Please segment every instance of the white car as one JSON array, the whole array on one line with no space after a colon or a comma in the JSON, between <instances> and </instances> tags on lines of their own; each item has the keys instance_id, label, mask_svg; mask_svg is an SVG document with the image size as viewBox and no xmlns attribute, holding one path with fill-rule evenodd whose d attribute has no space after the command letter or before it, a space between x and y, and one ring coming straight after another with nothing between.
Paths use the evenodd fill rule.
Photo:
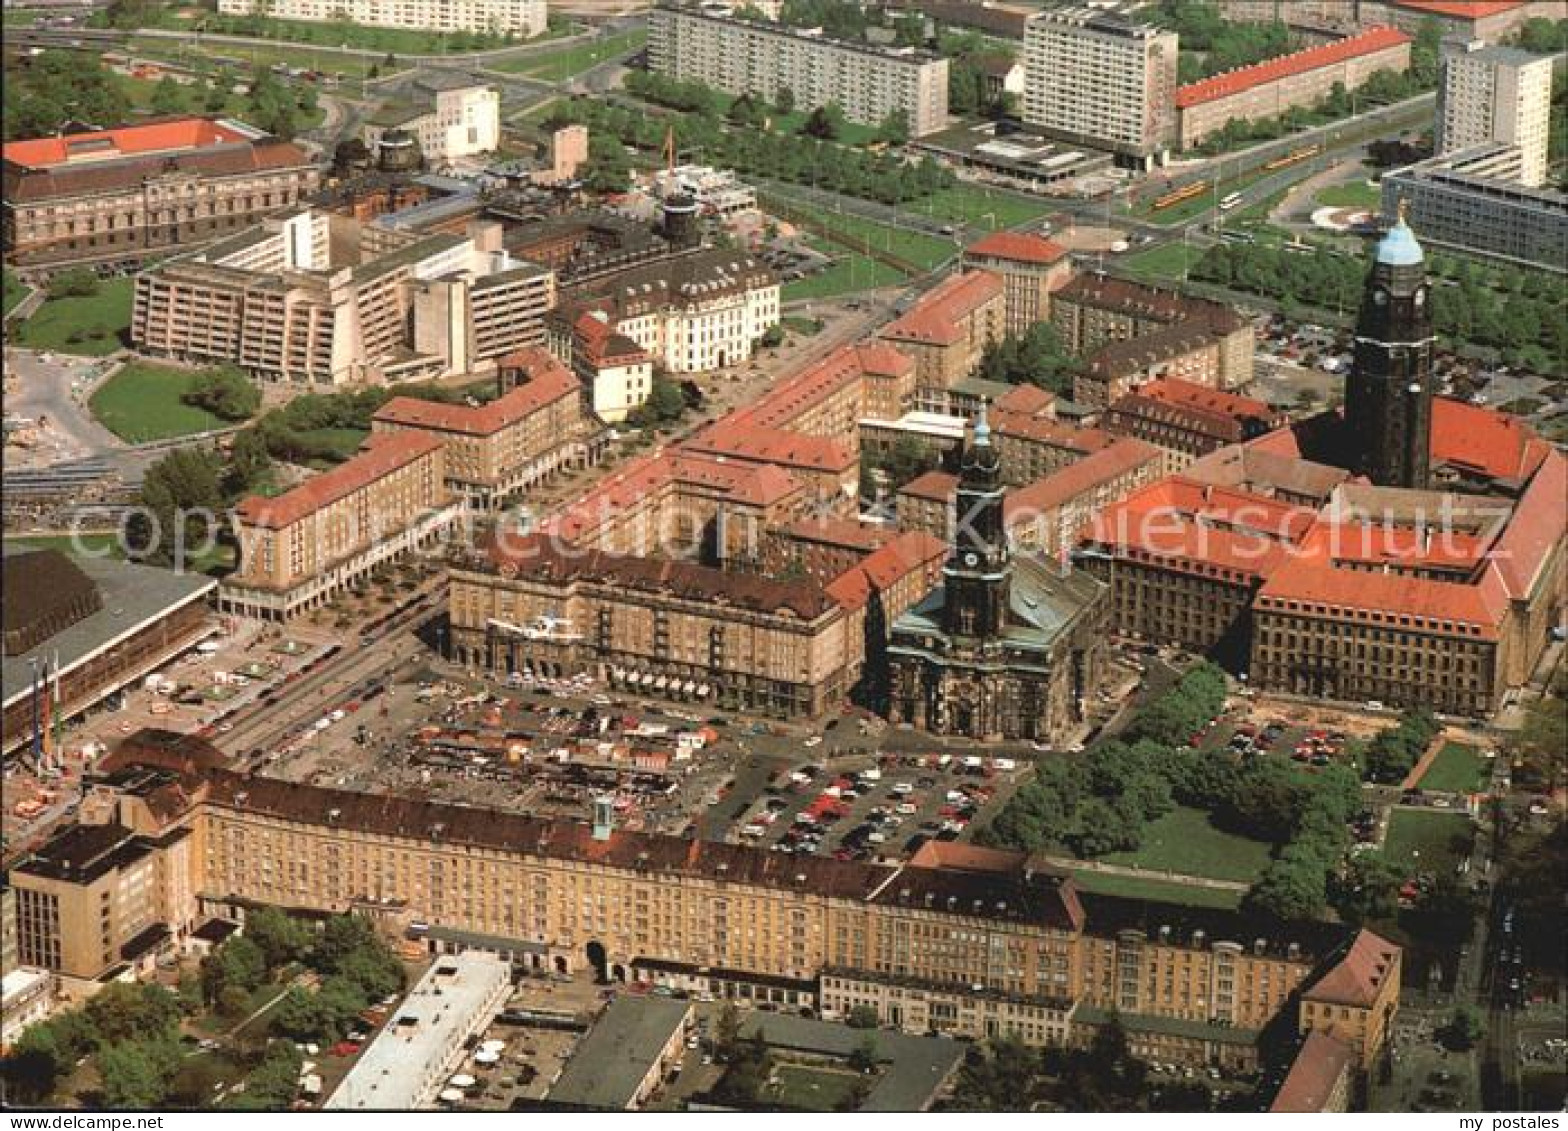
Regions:
<instances>
[{"instance_id":1,"label":"white car","mask_svg":"<svg viewBox=\"0 0 1568 1131\"><path fill-rule=\"evenodd\" d=\"M813 735L805 740L803 745L807 748L813 748L821 744L823 740L821 736L817 735Z\"/></svg>"}]
</instances>

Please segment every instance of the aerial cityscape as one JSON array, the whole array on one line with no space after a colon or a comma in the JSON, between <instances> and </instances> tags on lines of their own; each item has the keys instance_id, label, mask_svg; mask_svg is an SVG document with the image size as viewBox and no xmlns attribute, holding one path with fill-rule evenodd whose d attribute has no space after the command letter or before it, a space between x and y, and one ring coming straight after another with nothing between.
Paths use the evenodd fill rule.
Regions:
<instances>
[{"instance_id":1,"label":"aerial cityscape","mask_svg":"<svg viewBox=\"0 0 1568 1131\"><path fill-rule=\"evenodd\" d=\"M1552 1128L1568 1101L1568 0L3 0L4 464L0 1100L9 1112L534 1112L1293 1113L1514 1113L1493 1126Z\"/></svg>"}]
</instances>

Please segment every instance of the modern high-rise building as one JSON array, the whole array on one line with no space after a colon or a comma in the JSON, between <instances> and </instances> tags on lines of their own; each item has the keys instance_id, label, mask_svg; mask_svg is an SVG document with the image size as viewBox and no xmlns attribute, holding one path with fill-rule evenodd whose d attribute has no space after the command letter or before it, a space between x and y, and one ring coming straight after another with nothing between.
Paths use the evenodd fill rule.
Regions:
<instances>
[{"instance_id":1,"label":"modern high-rise building","mask_svg":"<svg viewBox=\"0 0 1568 1131\"><path fill-rule=\"evenodd\" d=\"M1551 56L1533 54L1514 48L1488 45L1479 40L1445 39L1443 77L1439 98L1436 133L1437 153L1443 154L1490 142L1499 142L1519 147L1523 158L1519 182L1535 188L1546 179L1553 64Z\"/></svg>"},{"instance_id":2,"label":"modern high-rise building","mask_svg":"<svg viewBox=\"0 0 1568 1131\"><path fill-rule=\"evenodd\" d=\"M530 37L543 34L547 28L547 0L218 0L218 11L228 15L264 14L273 18L320 22L342 20L359 25L422 29L444 32L490 32Z\"/></svg>"},{"instance_id":3,"label":"modern high-rise building","mask_svg":"<svg viewBox=\"0 0 1568 1131\"><path fill-rule=\"evenodd\" d=\"M733 95L749 93L776 104L781 90L790 91L797 106L808 109L834 103L851 122L878 127L896 112L902 113L910 136L929 134L946 126L948 109L948 60L922 50L826 38L817 32L739 17L727 4L695 6L662 5L650 12L648 58L651 71L685 81L696 81Z\"/></svg>"},{"instance_id":4,"label":"modern high-rise building","mask_svg":"<svg viewBox=\"0 0 1568 1131\"><path fill-rule=\"evenodd\" d=\"M1023 98L1023 118L1053 136L1102 149L1145 166L1161 161L1176 138L1175 94L1178 62L1178 35L1109 11L1083 6L1044 11L1029 21L1025 39L1026 86Z\"/></svg>"},{"instance_id":5,"label":"modern high-rise building","mask_svg":"<svg viewBox=\"0 0 1568 1131\"><path fill-rule=\"evenodd\" d=\"M1382 180L1383 214L1392 216L1401 200L1407 203L1411 221L1420 229L1425 243L1520 262L1560 273L1568 269L1568 195L1546 186L1530 187L1519 182L1523 156L1518 146L1488 143L1436 157L1386 174Z\"/></svg>"}]
</instances>

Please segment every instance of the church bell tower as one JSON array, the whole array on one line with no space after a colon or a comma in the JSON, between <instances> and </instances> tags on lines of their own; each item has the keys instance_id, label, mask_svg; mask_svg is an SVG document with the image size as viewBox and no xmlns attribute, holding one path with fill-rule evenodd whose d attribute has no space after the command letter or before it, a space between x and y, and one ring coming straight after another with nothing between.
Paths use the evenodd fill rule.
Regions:
<instances>
[{"instance_id":1,"label":"church bell tower","mask_svg":"<svg viewBox=\"0 0 1568 1131\"><path fill-rule=\"evenodd\" d=\"M1004 488L1000 476L1000 456L993 443L984 405L974 427L974 439L964 455L957 491L956 535L948 560L943 568L945 592L944 628L950 636L977 638L999 637L1006 616L1012 570L1003 517Z\"/></svg>"},{"instance_id":2,"label":"church bell tower","mask_svg":"<svg viewBox=\"0 0 1568 1131\"><path fill-rule=\"evenodd\" d=\"M1403 202L1396 223L1378 244L1375 262L1369 274L1355 332L1354 363L1347 385L1346 418L1351 469L1379 486L1426 488L1429 482L1432 404L1431 366L1434 341L1423 251L1406 221Z\"/></svg>"}]
</instances>

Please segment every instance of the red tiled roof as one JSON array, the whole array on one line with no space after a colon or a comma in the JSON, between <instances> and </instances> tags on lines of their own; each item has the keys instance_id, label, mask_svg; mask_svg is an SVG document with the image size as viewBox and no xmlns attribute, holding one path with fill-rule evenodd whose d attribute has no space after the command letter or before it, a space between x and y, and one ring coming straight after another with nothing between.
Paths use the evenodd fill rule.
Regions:
<instances>
[{"instance_id":1,"label":"red tiled roof","mask_svg":"<svg viewBox=\"0 0 1568 1131\"><path fill-rule=\"evenodd\" d=\"M544 535L505 535L492 539L484 555L497 566L512 569L518 575L561 585L598 582L641 591L667 591L688 598L722 603L766 613L787 611L810 621L834 610L834 604L814 583L779 580L752 573L733 572L689 562L620 554L561 545L560 540Z\"/></svg>"},{"instance_id":2,"label":"red tiled roof","mask_svg":"<svg viewBox=\"0 0 1568 1131\"><path fill-rule=\"evenodd\" d=\"M1524 479L1533 469L1532 462L1544 454L1542 446L1530 443L1538 438L1529 425L1514 415L1445 397L1435 397L1432 411L1432 460L1434 465L1447 463L1479 471L1495 479Z\"/></svg>"},{"instance_id":3,"label":"red tiled roof","mask_svg":"<svg viewBox=\"0 0 1568 1131\"><path fill-rule=\"evenodd\" d=\"M839 440L780 429L749 426L743 429L735 428L731 421L724 418L686 444L685 450L698 454L727 457L807 471L842 473L855 466L858 457L849 444Z\"/></svg>"},{"instance_id":4,"label":"red tiled roof","mask_svg":"<svg viewBox=\"0 0 1568 1131\"><path fill-rule=\"evenodd\" d=\"M946 502L953 499L956 493L958 478L955 474L938 470L934 470L924 473L900 487L897 493L934 501Z\"/></svg>"},{"instance_id":5,"label":"red tiled roof","mask_svg":"<svg viewBox=\"0 0 1568 1131\"><path fill-rule=\"evenodd\" d=\"M945 542L924 531L914 531L900 534L828 584L823 592L848 610L864 607L874 592L883 592L911 573L924 569L934 574L936 567L946 559L948 548Z\"/></svg>"},{"instance_id":6,"label":"red tiled roof","mask_svg":"<svg viewBox=\"0 0 1568 1131\"><path fill-rule=\"evenodd\" d=\"M374 434L367 437L358 454L339 466L321 474L277 497L249 496L237 506L235 513L242 522L271 529L283 529L404 466L441 449L443 443L436 437L418 430Z\"/></svg>"},{"instance_id":7,"label":"red tiled roof","mask_svg":"<svg viewBox=\"0 0 1568 1131\"><path fill-rule=\"evenodd\" d=\"M1038 417L1053 416L1056 396L1036 385L1021 384L1013 387L991 406L993 411L1009 412Z\"/></svg>"},{"instance_id":8,"label":"red tiled roof","mask_svg":"<svg viewBox=\"0 0 1568 1131\"><path fill-rule=\"evenodd\" d=\"M537 368L531 380L514 388L495 400L479 406L438 402L412 397L396 397L375 413L373 421L409 427L480 436L490 435L522 420L556 401L580 394L580 384L574 376L558 364Z\"/></svg>"},{"instance_id":9,"label":"red tiled roof","mask_svg":"<svg viewBox=\"0 0 1568 1131\"><path fill-rule=\"evenodd\" d=\"M595 366L618 363L623 364L647 360L649 354L631 338L615 330L602 318L592 311L586 311L580 315L572 325L573 332L578 339L586 361Z\"/></svg>"},{"instance_id":10,"label":"red tiled roof","mask_svg":"<svg viewBox=\"0 0 1568 1131\"><path fill-rule=\"evenodd\" d=\"M883 328L881 336L888 340L944 344L956 341L963 335L957 324L1003 292L1001 279L993 273L981 270L971 270L949 277L925 295L901 317Z\"/></svg>"},{"instance_id":11,"label":"red tiled roof","mask_svg":"<svg viewBox=\"0 0 1568 1131\"><path fill-rule=\"evenodd\" d=\"M1345 1076L1355 1062L1355 1052L1351 1047L1323 1030L1313 1030L1308 1035L1293 1062L1289 1072L1269 1110L1273 1113L1315 1114L1327 1111L1335 1092L1346 1086Z\"/></svg>"},{"instance_id":12,"label":"red tiled roof","mask_svg":"<svg viewBox=\"0 0 1568 1131\"><path fill-rule=\"evenodd\" d=\"M28 168L44 168L68 162L102 161L147 154L187 151L211 146L243 143L252 140L250 136L211 119L198 117L183 117L94 132L7 142L0 149L0 159Z\"/></svg>"},{"instance_id":13,"label":"red tiled roof","mask_svg":"<svg viewBox=\"0 0 1568 1131\"><path fill-rule=\"evenodd\" d=\"M1006 231L998 231L988 235L966 249L966 255L979 255L1002 259L1041 264L1051 264L1059 261L1068 254L1067 249L1058 243L1039 235Z\"/></svg>"},{"instance_id":14,"label":"red tiled roof","mask_svg":"<svg viewBox=\"0 0 1568 1131\"><path fill-rule=\"evenodd\" d=\"M1273 415L1268 405L1259 400L1222 390L1211 388L1178 378L1165 377L1138 387L1137 394L1165 403L1201 409L1239 419L1251 417L1267 418Z\"/></svg>"},{"instance_id":15,"label":"red tiled roof","mask_svg":"<svg viewBox=\"0 0 1568 1131\"><path fill-rule=\"evenodd\" d=\"M1015 514L1039 513L1059 505L1140 466L1163 458L1160 449L1143 441L1128 438L1118 440L1107 447L1027 485L1008 492L1004 500L1004 516L1010 520Z\"/></svg>"},{"instance_id":16,"label":"red tiled roof","mask_svg":"<svg viewBox=\"0 0 1568 1131\"><path fill-rule=\"evenodd\" d=\"M814 517L799 520L783 527L781 533L789 538L869 552L873 551L897 536L897 531L883 525L862 522L851 518Z\"/></svg>"},{"instance_id":17,"label":"red tiled roof","mask_svg":"<svg viewBox=\"0 0 1568 1131\"><path fill-rule=\"evenodd\" d=\"M913 369L914 361L885 342L849 344L835 350L822 359L787 378L772 389L756 404L735 410L720 422L727 430L756 427L786 427L814 405L838 393L849 383L865 375L902 376Z\"/></svg>"},{"instance_id":18,"label":"red tiled roof","mask_svg":"<svg viewBox=\"0 0 1568 1131\"><path fill-rule=\"evenodd\" d=\"M800 484L786 470L769 464L733 463L701 455L672 451L647 455L599 482L592 491L563 511L545 520L541 528L568 539L577 539L620 512L637 509L645 497L677 485L709 490L752 506L766 507L800 491Z\"/></svg>"},{"instance_id":19,"label":"red tiled roof","mask_svg":"<svg viewBox=\"0 0 1568 1131\"><path fill-rule=\"evenodd\" d=\"M1392 0L1397 7L1439 15L1444 15L1474 20L1518 9L1525 0Z\"/></svg>"},{"instance_id":20,"label":"red tiled roof","mask_svg":"<svg viewBox=\"0 0 1568 1131\"><path fill-rule=\"evenodd\" d=\"M1568 458L1555 449L1549 449L1544 460L1520 498L1507 525L1492 548L1491 555L1508 595L1515 599L1525 599L1537 584L1541 568L1558 542L1563 539L1568 518Z\"/></svg>"},{"instance_id":21,"label":"red tiled roof","mask_svg":"<svg viewBox=\"0 0 1568 1131\"><path fill-rule=\"evenodd\" d=\"M1411 37L1393 27L1377 26L1347 38L1223 73L1177 88L1175 105L1182 109L1214 101L1271 82L1411 42Z\"/></svg>"},{"instance_id":22,"label":"red tiled roof","mask_svg":"<svg viewBox=\"0 0 1568 1131\"><path fill-rule=\"evenodd\" d=\"M1050 417L1027 416L1016 412L992 411L988 416L993 432L998 436L1040 443L1078 451L1086 454L1106 448L1117 439L1105 431L1078 427Z\"/></svg>"},{"instance_id":23,"label":"red tiled roof","mask_svg":"<svg viewBox=\"0 0 1568 1131\"><path fill-rule=\"evenodd\" d=\"M1372 1007L1399 957L1402 948L1363 928L1358 932L1349 948L1334 966L1303 994L1303 1000L1366 1008Z\"/></svg>"}]
</instances>

